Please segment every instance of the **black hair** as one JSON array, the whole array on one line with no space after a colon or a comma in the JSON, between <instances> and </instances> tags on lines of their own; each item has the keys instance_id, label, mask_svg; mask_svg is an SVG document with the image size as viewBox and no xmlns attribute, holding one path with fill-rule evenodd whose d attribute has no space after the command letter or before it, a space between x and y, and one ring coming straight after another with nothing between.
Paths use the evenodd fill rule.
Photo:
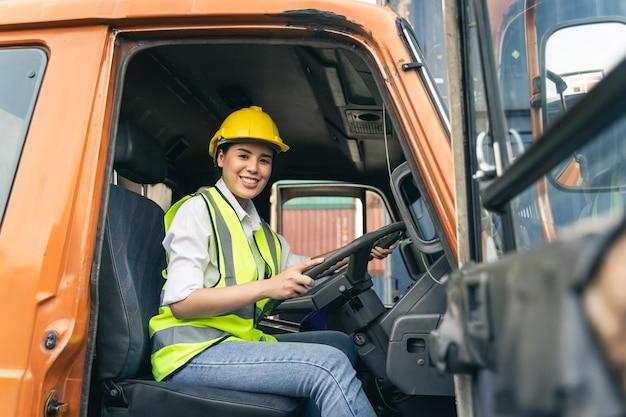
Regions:
<instances>
[{"instance_id":1,"label":"black hair","mask_svg":"<svg viewBox=\"0 0 626 417\"><path fill-rule=\"evenodd\" d=\"M219 154L220 150L224 153L224 156L228 151L234 144L235 143L223 143L216 148L215 155L215 159L214 161L216 169L217 167L219 177L223 176L222 175L222 169L217 163L217 158Z\"/></svg>"}]
</instances>

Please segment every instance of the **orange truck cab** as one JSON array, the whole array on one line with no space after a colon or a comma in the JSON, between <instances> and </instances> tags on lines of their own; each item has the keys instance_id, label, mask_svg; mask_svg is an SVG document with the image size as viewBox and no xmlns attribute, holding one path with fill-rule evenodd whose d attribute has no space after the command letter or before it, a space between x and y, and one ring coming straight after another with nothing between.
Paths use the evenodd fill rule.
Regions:
<instances>
[{"instance_id":1,"label":"orange truck cab","mask_svg":"<svg viewBox=\"0 0 626 417\"><path fill-rule=\"evenodd\" d=\"M285 303L262 323L270 331L297 331L302 313L326 309L334 326L352 335L361 359L360 373L369 397L381 415L410 415L427 404L436 415L455 415L452 378L437 371L427 356L428 333L437 327L445 308L445 291L438 280L456 264L457 250L453 166L446 108L434 88L409 24L386 8L350 1L249 1L172 0L156 2L129 0L73 1L0 1L0 123L2 127L0 203L0 288L5 297L0 306L4 335L0 357L0 398L3 416L162 416L175 412L197 416L300 416L302 400L157 383L150 378L147 320L156 310L161 285L163 210L180 197L215 182L218 174L207 153L208 141L226 115L235 109L256 104L272 115L292 150L279 158L272 182L285 179L255 201L261 215L281 232L286 232L288 211L298 207L295 198L348 198L358 214L355 234L342 244L361 235L364 246L385 235L384 224L403 232L394 265L386 264L384 297L377 297L363 259L351 253L354 267L333 276L304 302ZM383 203L384 219L377 223L368 212L370 193ZM393 289L395 274L407 276L409 284L402 290ZM350 288L340 295L334 287L341 281Z\"/></svg>"},{"instance_id":2,"label":"orange truck cab","mask_svg":"<svg viewBox=\"0 0 626 417\"><path fill-rule=\"evenodd\" d=\"M271 114L291 150L277 158L269 187L254 200L260 215L290 242L295 253L311 256L341 247L332 257L347 257L348 265L320 278L307 295L270 305L259 325L268 334L332 328L349 334L358 352L357 375L379 416L626 416L624 345L626 210L626 11L623 0L447 0L443 2L392 2L421 31L441 25L437 16L445 15L447 79L431 77L411 24L386 8L349 0L252 1L170 0L152 3L138 0L5 0L0 5L0 281L3 342L0 346L0 400L4 417L302 416L304 399L154 381L150 373L148 319L157 312L165 262L163 213L174 201L216 181L219 175L208 155L208 141L230 111L255 105ZM397 249L383 261L368 261L371 246L396 241ZM434 88L447 82L448 102ZM416 3L444 13L418 13Z\"/></svg>"}]
</instances>

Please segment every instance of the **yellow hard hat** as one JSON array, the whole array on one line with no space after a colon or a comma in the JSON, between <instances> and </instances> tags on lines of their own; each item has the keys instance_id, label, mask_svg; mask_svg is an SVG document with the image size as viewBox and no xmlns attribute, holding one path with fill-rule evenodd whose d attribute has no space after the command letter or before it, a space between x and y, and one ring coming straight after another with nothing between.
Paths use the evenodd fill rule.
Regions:
<instances>
[{"instance_id":1,"label":"yellow hard hat","mask_svg":"<svg viewBox=\"0 0 626 417\"><path fill-rule=\"evenodd\" d=\"M214 158L218 146L224 143L246 141L248 140L265 142L274 148L281 152L286 152L290 147L283 142L280 136L277 126L269 115L263 111L261 107L255 106L251 106L248 108L243 108L232 113L225 119L220 127L209 142L209 155Z\"/></svg>"}]
</instances>

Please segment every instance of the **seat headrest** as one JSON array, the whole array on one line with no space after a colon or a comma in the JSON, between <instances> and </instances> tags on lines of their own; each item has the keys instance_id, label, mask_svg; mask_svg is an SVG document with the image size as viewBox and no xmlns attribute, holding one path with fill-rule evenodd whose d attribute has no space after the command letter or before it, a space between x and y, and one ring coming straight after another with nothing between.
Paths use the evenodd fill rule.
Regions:
<instances>
[{"instance_id":1,"label":"seat headrest","mask_svg":"<svg viewBox=\"0 0 626 417\"><path fill-rule=\"evenodd\" d=\"M151 137L140 128L125 120L121 120L118 126L117 138L115 147L114 168L119 174L132 181L143 184L151 184L163 182L167 174L167 162L164 153L156 139Z\"/></svg>"}]
</instances>

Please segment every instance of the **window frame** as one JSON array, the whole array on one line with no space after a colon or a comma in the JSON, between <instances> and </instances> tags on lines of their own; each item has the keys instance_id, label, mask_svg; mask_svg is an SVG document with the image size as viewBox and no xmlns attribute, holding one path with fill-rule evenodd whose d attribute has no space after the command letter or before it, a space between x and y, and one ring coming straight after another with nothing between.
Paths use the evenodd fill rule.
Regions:
<instances>
[{"instance_id":1,"label":"window frame","mask_svg":"<svg viewBox=\"0 0 626 417\"><path fill-rule=\"evenodd\" d=\"M370 191L374 192L382 199L386 211L392 222L397 221L396 217L387 198L383 192L376 187L363 184L333 181L305 181L291 182L288 180L282 180L273 184L272 188L275 195L273 204L276 208L272 210L272 225L278 233L282 232L283 205L293 198L308 197L351 197L361 199L365 211L365 192ZM283 199L282 193L286 188L292 188L295 194ZM366 223L367 219L365 214L363 217L363 230L366 231Z\"/></svg>"},{"instance_id":2,"label":"window frame","mask_svg":"<svg viewBox=\"0 0 626 417\"><path fill-rule=\"evenodd\" d=\"M393 169L391 181L393 194L396 201L400 214L406 225L406 230L413 243L419 251L428 254L436 253L443 250L443 247L432 215L428 208L426 200L417 187L416 188L425 210L428 214L435 230L437 237L431 240L424 240L420 234L419 225L417 225L409 207L405 202L403 197L400 192L401 188L401 183L407 178L414 180L411 169L406 162Z\"/></svg>"},{"instance_id":3,"label":"window frame","mask_svg":"<svg viewBox=\"0 0 626 417\"><path fill-rule=\"evenodd\" d=\"M278 234L283 235L283 225L284 205L289 201L300 198L319 197L342 197L360 200L362 205L362 230L363 234L374 231L367 228L368 219L366 195L368 191L373 193L381 199L389 223L383 224L384 226L398 221L398 217L391 208L388 198L380 189L374 186L357 183L331 181L301 180L297 181L289 180L281 180L272 185L271 225ZM382 292L378 294L381 301L387 308L394 305L393 298L394 292L399 290L388 285L386 280L374 281L374 286L380 283L378 287ZM406 272L406 277L411 280L415 280L402 254L400 255L403 263L402 267ZM390 268L390 256L384 260L384 268ZM359 237L358 232L354 238ZM282 194L286 192L287 196Z\"/></svg>"},{"instance_id":4,"label":"window frame","mask_svg":"<svg viewBox=\"0 0 626 417\"><path fill-rule=\"evenodd\" d=\"M413 30L409 22L402 17L397 20L398 33L414 62L402 64L402 70L407 71L412 69L416 69L422 82L427 88L431 100L434 104L440 119L449 137L451 131L451 127L448 110L443 101L434 83L433 78L427 68L423 54L416 35Z\"/></svg>"},{"instance_id":5,"label":"window frame","mask_svg":"<svg viewBox=\"0 0 626 417\"><path fill-rule=\"evenodd\" d=\"M7 189L6 197L0 196L5 201L0 201L0 228L2 227L3 221L10 201L13 188L25 145L28 137L34 114L43 83L47 66L50 58L46 49L38 45L1 45L0 51L11 50L37 51L41 53L37 74L37 78L34 85L24 120L25 124L21 136L16 144L19 149L16 153L16 158L14 161L14 167Z\"/></svg>"},{"instance_id":6,"label":"window frame","mask_svg":"<svg viewBox=\"0 0 626 417\"><path fill-rule=\"evenodd\" d=\"M490 133L493 141L496 172L498 176L502 175L508 168L510 164L506 150L509 133L499 84L492 40L489 16L486 0L472 0L472 6L474 14L477 32L481 68L483 79L487 116ZM496 210L489 210L498 212L502 225L502 248L504 252L514 251L516 247L513 222L510 207L506 205ZM479 198L483 207L489 209L484 203L484 191ZM472 139L472 146L476 145ZM469 83L469 79L464 82ZM473 117L470 113L469 117Z\"/></svg>"}]
</instances>

